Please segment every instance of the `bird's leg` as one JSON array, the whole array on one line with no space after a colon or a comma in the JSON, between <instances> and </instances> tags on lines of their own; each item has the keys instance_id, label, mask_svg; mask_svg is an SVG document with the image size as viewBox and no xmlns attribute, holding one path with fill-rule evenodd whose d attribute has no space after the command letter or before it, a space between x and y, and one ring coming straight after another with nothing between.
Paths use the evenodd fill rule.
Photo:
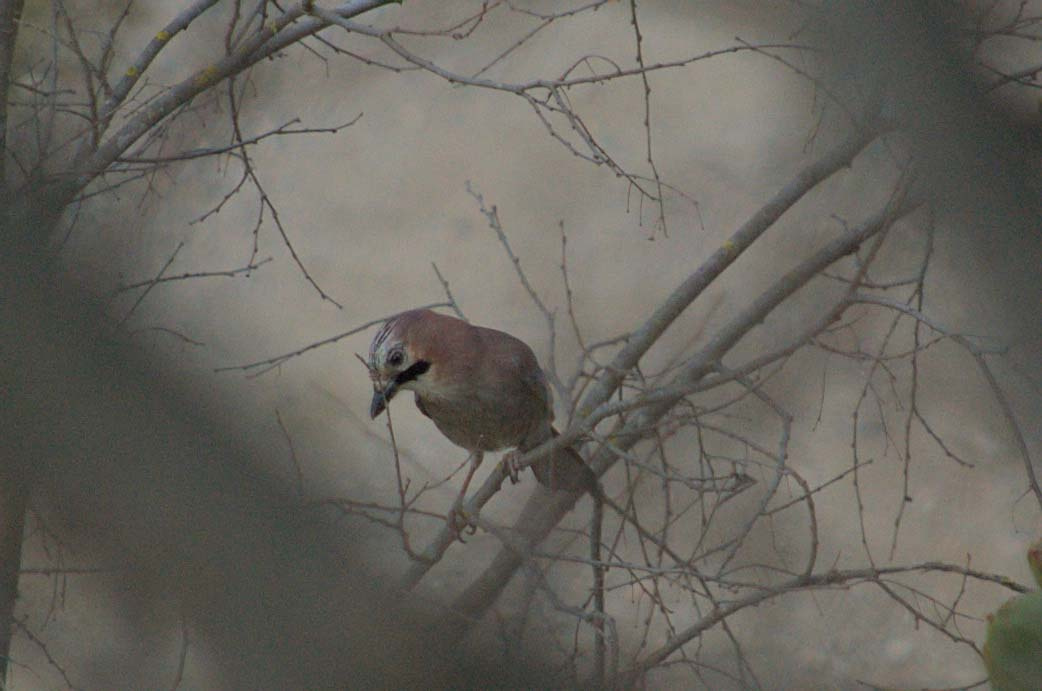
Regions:
<instances>
[{"instance_id":1,"label":"bird's leg","mask_svg":"<svg viewBox=\"0 0 1042 691\"><path fill-rule=\"evenodd\" d=\"M519 459L523 455L519 449L515 449L505 454L502 460L509 478L512 484L516 484L520 481L519 474L521 469L518 464Z\"/></svg>"},{"instance_id":2,"label":"bird's leg","mask_svg":"<svg viewBox=\"0 0 1042 691\"><path fill-rule=\"evenodd\" d=\"M483 459L483 451L473 451L470 455L470 466L460 491L447 517L447 521L456 534L457 539L464 543L462 535L463 531L469 528L469 532L472 536L476 531L476 526L471 525L464 510L463 505L469 485Z\"/></svg>"}]
</instances>

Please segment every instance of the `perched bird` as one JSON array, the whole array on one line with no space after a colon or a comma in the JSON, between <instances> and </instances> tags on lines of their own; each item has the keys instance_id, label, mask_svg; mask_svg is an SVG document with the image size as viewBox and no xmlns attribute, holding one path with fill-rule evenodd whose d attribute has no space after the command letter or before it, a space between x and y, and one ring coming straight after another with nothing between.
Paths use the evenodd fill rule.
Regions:
<instances>
[{"instance_id":1,"label":"perched bird","mask_svg":"<svg viewBox=\"0 0 1042 691\"><path fill-rule=\"evenodd\" d=\"M533 351L524 342L502 331L476 326L456 318L424 309L407 311L389 319L371 341L368 363L375 387L370 410L371 418L377 417L400 390L413 390L417 406L451 442L471 452L471 465L460 494L461 500L485 452L516 448L507 463L559 433L552 427L553 414L551 392ZM530 466L539 482L550 489L573 492L596 491L596 477L574 449L564 448ZM510 476L516 481L516 468Z\"/></svg>"}]
</instances>

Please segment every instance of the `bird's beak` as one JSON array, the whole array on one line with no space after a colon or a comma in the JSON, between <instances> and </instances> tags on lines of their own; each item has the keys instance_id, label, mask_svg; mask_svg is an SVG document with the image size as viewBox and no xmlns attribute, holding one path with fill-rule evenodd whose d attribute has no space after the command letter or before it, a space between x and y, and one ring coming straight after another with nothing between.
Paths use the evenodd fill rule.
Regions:
<instances>
[{"instance_id":1,"label":"bird's beak","mask_svg":"<svg viewBox=\"0 0 1042 691\"><path fill-rule=\"evenodd\" d=\"M382 390L375 390L371 401L370 414L373 420L384 411L388 403L394 396L397 390L397 386L396 382L392 381Z\"/></svg>"}]
</instances>

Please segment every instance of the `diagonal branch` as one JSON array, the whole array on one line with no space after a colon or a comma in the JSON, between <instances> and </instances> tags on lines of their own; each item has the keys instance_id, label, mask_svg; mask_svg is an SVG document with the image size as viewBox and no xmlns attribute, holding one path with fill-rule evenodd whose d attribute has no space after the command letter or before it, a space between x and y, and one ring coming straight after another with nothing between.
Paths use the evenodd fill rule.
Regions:
<instances>
[{"instance_id":1,"label":"diagonal branch","mask_svg":"<svg viewBox=\"0 0 1042 691\"><path fill-rule=\"evenodd\" d=\"M776 282L728 323L687 363L674 380L674 385L681 387L697 384L704 376L715 370L725 354L779 305L821 271L843 257L857 250L863 242L882 231L899 218L917 208L917 203L899 199L895 204L889 204L860 225L846 230ZM515 552L501 549L490 566L455 600L454 609L462 615L461 622L476 621L494 601L521 564ZM514 529L523 540L534 546L541 542L574 505L577 496L560 493L545 508L537 505L546 502L536 495L526 506ZM645 407L611 435L617 447L625 451L635 445L680 399L679 395ZM558 438L531 451L517 462L524 466L546 455L553 449L570 444L580 436L585 428L592 428L599 411L595 411L574 424ZM602 448L588 461L596 474L602 475L617 461L616 450ZM837 317L848 304L844 300L830 311ZM501 472L495 472L486 485L502 482ZM481 507L472 502L465 509L474 514ZM474 499L484 497L485 485ZM411 571L419 570L415 564Z\"/></svg>"},{"instance_id":2,"label":"diagonal branch","mask_svg":"<svg viewBox=\"0 0 1042 691\"><path fill-rule=\"evenodd\" d=\"M211 7L217 4L218 0L198 0L181 12L152 38L146 47L126 70L109 97L102 106L99 114L102 120L99 124L104 127L117 109L121 106L135 85L157 56L169 43L176 34L186 29L197 18Z\"/></svg>"},{"instance_id":3,"label":"diagonal branch","mask_svg":"<svg viewBox=\"0 0 1042 691\"><path fill-rule=\"evenodd\" d=\"M305 1L288 10L277 19L271 20L240 45L236 50L171 87L90 153L78 159L71 175L65 180L57 191L59 200L71 199L128 150L131 145L158 123L197 95L274 53L286 45L310 35L325 27L326 23L317 19L308 18L289 26L303 17L310 2ZM338 15L350 17L360 15L394 0L351 0L342 4L335 10Z\"/></svg>"},{"instance_id":4,"label":"diagonal branch","mask_svg":"<svg viewBox=\"0 0 1042 691\"><path fill-rule=\"evenodd\" d=\"M800 172L769 201L736 231L694 272L684 280L641 327L631 334L625 347L619 351L602 376L587 394L578 408L579 415L583 415L606 402L617 390L627 373L680 315L708 286L789 209L813 188L842 168L850 166L853 160L880 133L871 131L862 131Z\"/></svg>"},{"instance_id":5,"label":"diagonal branch","mask_svg":"<svg viewBox=\"0 0 1042 691\"><path fill-rule=\"evenodd\" d=\"M627 374L676 318L729 266L785 212L815 186L851 162L877 135L872 132L860 132L840 146L803 170L742 226L668 297L643 326L631 335L626 346L619 352L584 399L577 412L580 419L559 437L524 456L520 461L526 465L543 457L551 451L569 446L607 415L598 409L606 405ZM452 530L443 529L432 542L425 553L432 561L412 564L404 579L405 588L413 587L454 542ZM498 490L504 478L498 470L490 476L468 504L466 511L476 514ZM577 497L573 496L556 500L547 509L556 517L546 529L547 533L574 505ZM501 552L505 557L506 571L500 573L493 581L518 568L512 553ZM667 398L657 406L670 407L675 398ZM482 609L491 603L481 602ZM490 568L497 568L498 559Z\"/></svg>"}]
</instances>

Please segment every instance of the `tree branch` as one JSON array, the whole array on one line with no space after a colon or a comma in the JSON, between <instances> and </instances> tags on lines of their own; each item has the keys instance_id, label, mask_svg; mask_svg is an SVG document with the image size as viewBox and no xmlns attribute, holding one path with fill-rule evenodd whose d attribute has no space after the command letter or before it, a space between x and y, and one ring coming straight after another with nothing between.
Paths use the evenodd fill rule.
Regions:
<instances>
[{"instance_id":1,"label":"tree branch","mask_svg":"<svg viewBox=\"0 0 1042 691\"><path fill-rule=\"evenodd\" d=\"M694 385L710 372L729 350L776 307L818 273L839 259L853 252L867 239L882 231L897 219L918 207L916 202L898 200L895 204L889 204L862 224L846 230L780 279L723 327L684 367L672 382L677 387ZM454 602L453 609L460 613L464 622L477 620L495 600L521 563L511 550L500 550L491 564ZM572 508L578 497L560 492L548 502L537 494L529 501L513 528L523 540L534 546L540 543ZM628 450L644 437L681 397L675 396L645 407L610 435L619 449ZM571 444L596 423L600 411L595 411L572 424L561 436L527 453L515 463L522 467L543 458L552 450ZM502 482L502 473L498 468L466 507L468 513L475 514ZM603 475L617 460L616 451L602 447L588 462L598 476ZM416 582L422 577L421 566L413 564L409 580ZM447 548L451 541L440 536L436 543Z\"/></svg>"},{"instance_id":2,"label":"tree branch","mask_svg":"<svg viewBox=\"0 0 1042 691\"><path fill-rule=\"evenodd\" d=\"M861 132L816 162L804 169L738 230L669 296L640 329L632 334L627 344L604 371L577 411L579 420L560 436L528 453L519 462L525 466L546 456L552 451L569 446L608 414L596 408L604 406L619 386L626 375L668 327L701 293L718 276L780 217L811 189L841 168L849 165L856 155L876 137L875 133ZM404 579L405 588L412 588L453 543L454 535L446 528L434 539L425 555L431 558L431 563L413 563ZM472 514L477 513L498 490L503 480L502 473L497 469L473 497L465 509ZM572 508L577 497L554 508L564 510L550 527ZM664 397L662 405L671 406L676 397ZM514 557L507 555L508 563L513 564ZM481 603L482 609L491 603ZM516 569L516 563L508 571Z\"/></svg>"},{"instance_id":3,"label":"tree branch","mask_svg":"<svg viewBox=\"0 0 1042 691\"><path fill-rule=\"evenodd\" d=\"M662 646L650 654L622 675L620 686L626 688L635 684L643 674L661 663L686 644L739 611L783 594L810 589L846 585L861 582L879 582L880 576L914 572L935 572L958 573L984 581L998 584L1014 592L1025 592L1024 587L1002 576L978 571L956 565L934 562L925 562L920 564L872 569L830 570L823 573L801 575L779 584L760 589L717 608L689 627L676 633Z\"/></svg>"},{"instance_id":4,"label":"tree branch","mask_svg":"<svg viewBox=\"0 0 1042 691\"><path fill-rule=\"evenodd\" d=\"M304 1L262 27L232 53L178 83L162 94L92 152L77 160L69 177L60 187L57 195L59 200L71 199L128 150L131 145L158 123L197 95L274 53L286 44L299 40L324 28L327 24L317 19L307 19L288 29L290 25L302 17L309 2ZM357 16L394 0L352 0L341 4L335 11L339 16Z\"/></svg>"},{"instance_id":5,"label":"tree branch","mask_svg":"<svg viewBox=\"0 0 1042 691\"><path fill-rule=\"evenodd\" d=\"M7 134L8 125L7 121L8 91L12 79L11 72L15 46L18 34L18 26L23 6L24 0L0 0L0 190L6 195L6 184Z\"/></svg>"},{"instance_id":6,"label":"tree branch","mask_svg":"<svg viewBox=\"0 0 1042 691\"><path fill-rule=\"evenodd\" d=\"M615 393L626 375L665 331L708 286L789 209L813 188L842 168L848 167L859 153L878 136L879 132L860 131L849 140L800 172L731 236L657 308L650 318L637 330L631 334L627 343L616 355L601 377L586 395L578 408L578 414L582 415L605 403Z\"/></svg>"},{"instance_id":7,"label":"tree branch","mask_svg":"<svg viewBox=\"0 0 1042 691\"><path fill-rule=\"evenodd\" d=\"M15 604L17 599L25 516L28 503L28 484L23 474L27 471L8 448L0 461L0 687L4 687L13 629Z\"/></svg>"}]
</instances>

